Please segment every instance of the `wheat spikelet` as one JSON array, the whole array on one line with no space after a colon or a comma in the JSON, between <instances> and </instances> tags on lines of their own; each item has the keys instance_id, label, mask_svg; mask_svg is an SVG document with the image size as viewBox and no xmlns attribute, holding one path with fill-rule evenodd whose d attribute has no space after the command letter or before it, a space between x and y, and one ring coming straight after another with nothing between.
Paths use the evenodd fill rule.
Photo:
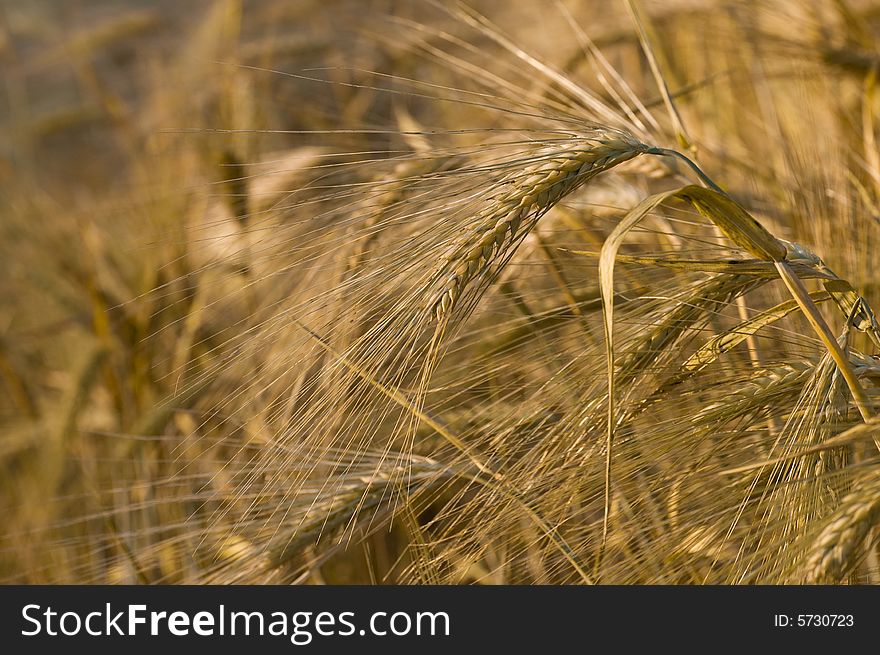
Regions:
<instances>
[{"instance_id":1,"label":"wheat spikelet","mask_svg":"<svg viewBox=\"0 0 880 655\"><path fill-rule=\"evenodd\" d=\"M375 515L383 511L390 517L404 505L395 501L394 488L399 485L402 477L406 479L406 502L411 502L414 495L432 483L449 476L451 471L429 458L419 457L408 458L406 469L399 463L400 458L388 463L381 456L371 470L353 470L341 475L343 481L331 487L324 483L301 487L293 501L294 509L289 516L290 533L277 535L270 549L272 564L277 566L300 554L305 546L312 545L324 537L334 537L341 544L351 538L351 533L359 519L369 517L373 528L381 527L386 521L376 520Z\"/></svg>"},{"instance_id":2,"label":"wheat spikelet","mask_svg":"<svg viewBox=\"0 0 880 655\"><path fill-rule=\"evenodd\" d=\"M855 490L843 499L840 506L827 523L812 544L806 561L807 581L815 583L832 583L841 580L857 565L860 558L860 549L867 535L880 515L880 474L875 471Z\"/></svg>"},{"instance_id":3,"label":"wheat spikelet","mask_svg":"<svg viewBox=\"0 0 880 655\"><path fill-rule=\"evenodd\" d=\"M763 281L732 275L721 274L702 282L690 295L682 299L679 305L665 317L654 324L649 332L640 336L640 342L633 348L620 357L618 384L624 384L636 377L661 355L706 313L710 313L718 307L726 305L734 298L762 285Z\"/></svg>"},{"instance_id":4,"label":"wheat spikelet","mask_svg":"<svg viewBox=\"0 0 880 655\"><path fill-rule=\"evenodd\" d=\"M502 181L493 202L475 219L476 226L458 242L442 264L437 276L442 281L440 289L432 297L430 305L438 322L448 315L468 286L476 277L485 273L498 260L511 253L545 213L567 195L597 175L644 152L647 147L623 132L602 128L575 139L572 143L552 147L536 156L540 163L527 167Z\"/></svg>"},{"instance_id":5,"label":"wheat spikelet","mask_svg":"<svg viewBox=\"0 0 880 655\"><path fill-rule=\"evenodd\" d=\"M0 540L0 580L12 582L229 583L328 581L555 583L785 583L805 580L813 542L842 507L838 532L813 564L817 580L834 580L858 558L861 509L840 505L866 467L876 423L857 422L839 367L864 388L865 407L880 408L880 328L869 303L877 304L877 93L866 38L831 17L836 0L819 0L794 23L781 3L755 3L761 13L675 7L643 18L650 42L594 3L478 3L491 17L443 2L382 2L365 22L357 0L330 3L229 0L198 17L178 49L151 12L74 34L66 48L89 59L74 65L84 87L57 88L59 109L33 121L26 93L4 119L18 136L0 141L0 174L9 208L0 224L0 256L13 274L2 277L0 327L0 392L0 508L8 519ZM133 87L124 34L145 42L154 31L162 42L152 75ZM685 160L658 146L687 135L692 157L730 193L685 186ZM604 240L629 215L625 252L605 259L608 278L571 252L597 257ZM40 90L38 73L59 56L40 57L38 40L27 38L26 87ZM788 30L816 26L821 16L822 40L798 45ZM87 167L67 144L94 143ZM821 353L830 345L843 328L838 362ZM813 83L836 69L854 71L829 85ZM600 578L584 572L605 551ZM814 308L822 299L829 310L827 330ZM782 268L797 299L781 296ZM838 279L811 247L853 281ZM18 80L17 56L0 62ZM650 111L664 103L670 120L656 120ZM680 79L662 80L667 58ZM810 333L797 311L813 312ZM599 335L607 307L607 349ZM877 565L862 569L877 583ZM303 42L300 25L315 27Z\"/></svg>"}]
</instances>

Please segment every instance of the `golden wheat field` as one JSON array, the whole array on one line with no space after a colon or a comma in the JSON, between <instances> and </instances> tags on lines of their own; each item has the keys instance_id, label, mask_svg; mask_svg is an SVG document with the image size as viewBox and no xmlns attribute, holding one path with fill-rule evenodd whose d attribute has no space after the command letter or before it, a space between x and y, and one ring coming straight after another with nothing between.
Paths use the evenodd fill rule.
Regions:
<instances>
[{"instance_id":1,"label":"golden wheat field","mask_svg":"<svg viewBox=\"0 0 880 655\"><path fill-rule=\"evenodd\" d=\"M854 0L467 0L250 0L17 2L0 2L0 495L0 583L730 584L880 582L880 326L871 307L880 307L880 2Z\"/></svg>"}]
</instances>

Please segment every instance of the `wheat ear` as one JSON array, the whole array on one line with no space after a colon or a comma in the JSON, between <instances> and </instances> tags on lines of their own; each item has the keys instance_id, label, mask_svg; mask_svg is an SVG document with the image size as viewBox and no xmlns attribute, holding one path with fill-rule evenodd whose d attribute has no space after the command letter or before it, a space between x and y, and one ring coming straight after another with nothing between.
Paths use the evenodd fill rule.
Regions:
<instances>
[{"instance_id":1,"label":"wheat ear","mask_svg":"<svg viewBox=\"0 0 880 655\"><path fill-rule=\"evenodd\" d=\"M457 243L446 257L437 273L441 287L431 298L431 311L439 322L446 318L470 283L479 276L485 274L496 261L511 253L545 213L567 195L597 175L646 151L647 147L625 133L611 130L598 129L588 135L581 136L563 145L553 147L539 154L537 163L509 176L501 182L499 192L492 203L476 217L475 226Z\"/></svg>"}]
</instances>

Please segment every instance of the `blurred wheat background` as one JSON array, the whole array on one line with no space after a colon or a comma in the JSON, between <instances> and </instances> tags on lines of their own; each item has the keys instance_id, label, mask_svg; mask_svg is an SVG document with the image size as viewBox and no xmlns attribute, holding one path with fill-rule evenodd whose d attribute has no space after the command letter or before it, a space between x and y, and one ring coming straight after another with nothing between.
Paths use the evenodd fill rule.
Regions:
<instances>
[{"instance_id":1,"label":"blurred wheat background","mask_svg":"<svg viewBox=\"0 0 880 655\"><path fill-rule=\"evenodd\" d=\"M36 583L645 583L649 584L876 583L880 578L876 536L880 510L880 332L871 307L880 304L880 93L880 3L857 0L559 0L436 2L413 0L77 0L69 2L3 0L0 4L0 507L0 581Z\"/></svg>"}]
</instances>

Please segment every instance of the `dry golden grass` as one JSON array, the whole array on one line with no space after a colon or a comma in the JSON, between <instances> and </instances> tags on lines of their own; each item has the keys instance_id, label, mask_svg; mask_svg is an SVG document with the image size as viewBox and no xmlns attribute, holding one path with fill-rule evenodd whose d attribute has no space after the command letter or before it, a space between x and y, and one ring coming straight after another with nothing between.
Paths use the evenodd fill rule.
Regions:
<instances>
[{"instance_id":1,"label":"dry golden grass","mask_svg":"<svg viewBox=\"0 0 880 655\"><path fill-rule=\"evenodd\" d=\"M780 3L764 1L504 3L227 0L135 6L91 0L73 11L29 2L8 9L0 49L7 85L0 156L3 204L0 293L0 505L6 518L0 540L0 580L24 582L251 583L875 583L880 575L877 548L880 381L877 250L880 245L880 169L876 64L880 12L873 2Z\"/></svg>"}]
</instances>

